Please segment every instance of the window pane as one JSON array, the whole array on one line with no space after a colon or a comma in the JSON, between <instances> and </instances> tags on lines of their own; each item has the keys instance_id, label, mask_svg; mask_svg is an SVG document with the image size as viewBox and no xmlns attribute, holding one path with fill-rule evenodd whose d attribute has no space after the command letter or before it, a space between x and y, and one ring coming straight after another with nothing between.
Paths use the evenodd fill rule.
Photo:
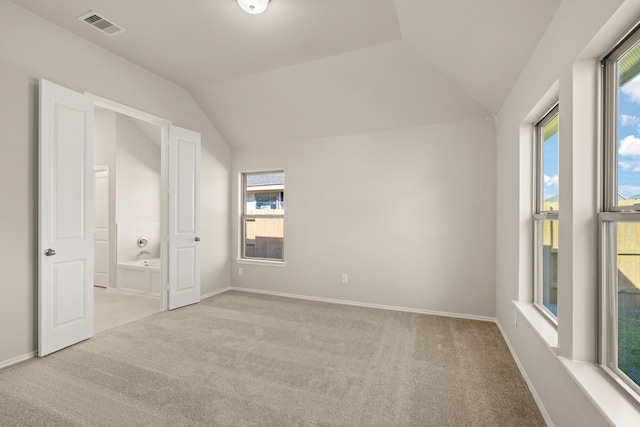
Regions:
<instances>
[{"instance_id":1,"label":"window pane","mask_svg":"<svg viewBox=\"0 0 640 427\"><path fill-rule=\"evenodd\" d=\"M640 204L640 76L640 45L637 45L618 61L618 91L617 95L618 103L617 132L617 194L618 206L626 206Z\"/></svg>"},{"instance_id":2,"label":"window pane","mask_svg":"<svg viewBox=\"0 0 640 427\"><path fill-rule=\"evenodd\" d=\"M543 144L542 151L542 183L543 211L557 211L559 208L559 176L558 174L559 164L558 160L559 156L559 115L556 115L542 127Z\"/></svg>"},{"instance_id":3,"label":"window pane","mask_svg":"<svg viewBox=\"0 0 640 427\"><path fill-rule=\"evenodd\" d=\"M640 386L640 223L619 223L617 233L618 242L617 259L618 278L617 282L618 308L618 368Z\"/></svg>"},{"instance_id":4,"label":"window pane","mask_svg":"<svg viewBox=\"0 0 640 427\"><path fill-rule=\"evenodd\" d=\"M281 218L270 218L249 218L245 219L245 231L244 254L246 258L255 258L283 260L283 226L284 220Z\"/></svg>"},{"instance_id":5,"label":"window pane","mask_svg":"<svg viewBox=\"0 0 640 427\"><path fill-rule=\"evenodd\" d=\"M541 274L542 278L541 283L542 288L541 293L542 301L538 301L552 313L557 317L557 313L558 263L558 220L542 220L542 243L541 247L542 253L540 258L542 263Z\"/></svg>"},{"instance_id":6,"label":"window pane","mask_svg":"<svg viewBox=\"0 0 640 427\"><path fill-rule=\"evenodd\" d=\"M246 198L245 209L245 213L251 215L257 214L284 215L284 172L275 172L273 173L251 174L245 175L245 192Z\"/></svg>"}]
</instances>

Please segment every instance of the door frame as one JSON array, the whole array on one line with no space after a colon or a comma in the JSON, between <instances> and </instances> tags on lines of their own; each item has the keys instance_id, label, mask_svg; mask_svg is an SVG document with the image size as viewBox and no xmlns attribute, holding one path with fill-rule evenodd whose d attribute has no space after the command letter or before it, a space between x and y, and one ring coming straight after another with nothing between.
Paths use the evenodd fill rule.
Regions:
<instances>
[{"instance_id":1,"label":"door frame","mask_svg":"<svg viewBox=\"0 0 640 427\"><path fill-rule=\"evenodd\" d=\"M113 277L111 265L112 259L111 247L112 243L111 232L112 234L111 219L111 214L112 204L110 198L111 185L110 184L110 174L109 165L94 165L93 181L94 183L94 201L93 199L94 207L94 261L95 259L95 232L96 224L95 218L97 210L96 209L96 175L100 172L106 172L107 178L107 216L108 220L107 233L107 242L108 246L107 251L107 288L109 288ZM94 287L95 285L95 273L96 267L94 262ZM95 130L94 132L94 145L95 143Z\"/></svg>"},{"instance_id":2,"label":"door frame","mask_svg":"<svg viewBox=\"0 0 640 427\"><path fill-rule=\"evenodd\" d=\"M168 244L167 240L168 232L168 215L169 209L168 202L169 188L168 165L169 143L169 130L172 122L168 120L94 94L85 91L84 94L94 100L94 107L99 107L159 126L161 134L161 239L160 250L161 272L160 311L166 311L168 306Z\"/></svg>"}]
</instances>

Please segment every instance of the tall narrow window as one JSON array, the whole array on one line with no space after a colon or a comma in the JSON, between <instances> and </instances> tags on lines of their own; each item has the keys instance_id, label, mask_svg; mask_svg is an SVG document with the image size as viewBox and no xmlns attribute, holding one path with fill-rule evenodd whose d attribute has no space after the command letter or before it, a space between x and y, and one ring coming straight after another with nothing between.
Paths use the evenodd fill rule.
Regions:
<instances>
[{"instance_id":1,"label":"tall narrow window","mask_svg":"<svg viewBox=\"0 0 640 427\"><path fill-rule=\"evenodd\" d=\"M627 385L631 392L640 398L640 31L636 31L615 48L604 60L604 126L605 130L604 199L604 212L600 213L602 235L601 244L603 270L601 292L601 338L600 361L608 372Z\"/></svg>"},{"instance_id":2,"label":"tall narrow window","mask_svg":"<svg viewBox=\"0 0 640 427\"><path fill-rule=\"evenodd\" d=\"M535 184L536 203L534 215L535 243L535 278L534 301L541 310L555 320L557 316L558 272L558 245L559 177L559 118L557 105L539 121L535 128L536 153Z\"/></svg>"},{"instance_id":3,"label":"tall narrow window","mask_svg":"<svg viewBox=\"0 0 640 427\"><path fill-rule=\"evenodd\" d=\"M284 261L284 171L248 173L242 174L242 197L243 201L242 224L242 240L241 244L242 258Z\"/></svg>"}]
</instances>

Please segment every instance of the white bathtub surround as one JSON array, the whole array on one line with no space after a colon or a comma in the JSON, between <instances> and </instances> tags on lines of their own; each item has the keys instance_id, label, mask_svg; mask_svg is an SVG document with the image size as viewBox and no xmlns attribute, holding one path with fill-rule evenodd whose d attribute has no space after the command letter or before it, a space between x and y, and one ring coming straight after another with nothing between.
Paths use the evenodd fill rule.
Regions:
<instances>
[{"instance_id":1,"label":"white bathtub surround","mask_svg":"<svg viewBox=\"0 0 640 427\"><path fill-rule=\"evenodd\" d=\"M160 268L161 264L160 258L151 258L142 260L119 262L117 265L117 275L116 288L118 291L140 295L155 297L159 297L161 289L161 272Z\"/></svg>"},{"instance_id":2,"label":"white bathtub surround","mask_svg":"<svg viewBox=\"0 0 640 427\"><path fill-rule=\"evenodd\" d=\"M160 269L161 263L161 262L160 258L153 258L149 259L136 262L136 264L140 264L140 262L143 266L158 269Z\"/></svg>"},{"instance_id":3,"label":"white bathtub surround","mask_svg":"<svg viewBox=\"0 0 640 427\"><path fill-rule=\"evenodd\" d=\"M117 263L160 257L160 223L117 223ZM148 242L145 248L139 247L137 243L140 237L144 237Z\"/></svg>"}]
</instances>

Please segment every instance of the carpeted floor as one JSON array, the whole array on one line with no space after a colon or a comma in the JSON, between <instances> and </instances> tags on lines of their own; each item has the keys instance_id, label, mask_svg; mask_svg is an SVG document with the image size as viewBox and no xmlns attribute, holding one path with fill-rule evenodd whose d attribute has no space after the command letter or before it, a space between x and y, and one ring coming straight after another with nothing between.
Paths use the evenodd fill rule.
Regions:
<instances>
[{"instance_id":1,"label":"carpeted floor","mask_svg":"<svg viewBox=\"0 0 640 427\"><path fill-rule=\"evenodd\" d=\"M237 292L226 292L193 306L157 314L97 335L92 339L40 359L31 360L0 371L0 426L15 426L359 426L541 426L545 423L495 324L476 321L338 305Z\"/></svg>"}]
</instances>

